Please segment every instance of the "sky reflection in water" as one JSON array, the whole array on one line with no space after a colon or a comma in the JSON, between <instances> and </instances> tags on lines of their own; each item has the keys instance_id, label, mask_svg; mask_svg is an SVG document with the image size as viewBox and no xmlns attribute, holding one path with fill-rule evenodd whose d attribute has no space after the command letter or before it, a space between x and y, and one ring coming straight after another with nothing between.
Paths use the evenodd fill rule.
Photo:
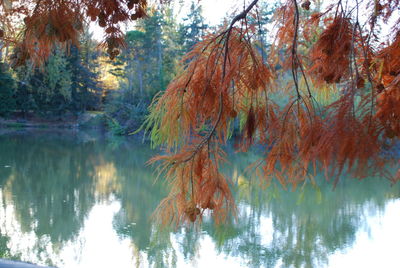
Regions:
<instances>
[{"instance_id":1,"label":"sky reflection in water","mask_svg":"<svg viewBox=\"0 0 400 268\"><path fill-rule=\"evenodd\" d=\"M126 139L108 139L100 136L82 132L35 131L7 133L0 136L0 257L19 259L35 263L67 267L150 267L262 267L400 267L397 250L400 239L400 185L391 187L387 181L372 177L362 182L349 179L342 180L335 191L322 178L318 178L318 188L307 186L295 192L283 191L277 184L261 191L256 178L252 179L242 171L257 158L256 152L232 156L230 165L225 168L227 174L233 177L235 196L240 208L236 224L231 220L224 226L215 226L207 216L200 230L188 227L172 231L161 231L153 225L150 216L159 202L167 193L166 185L161 181L154 183L155 176L151 167L146 167L145 162L156 153L140 142Z\"/></svg>"}]
</instances>

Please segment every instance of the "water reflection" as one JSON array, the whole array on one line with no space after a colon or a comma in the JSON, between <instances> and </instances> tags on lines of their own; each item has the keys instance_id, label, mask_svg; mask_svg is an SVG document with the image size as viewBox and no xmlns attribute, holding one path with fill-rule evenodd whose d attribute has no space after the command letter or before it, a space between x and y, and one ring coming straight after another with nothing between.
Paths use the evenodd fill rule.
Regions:
<instances>
[{"instance_id":1,"label":"water reflection","mask_svg":"<svg viewBox=\"0 0 400 268\"><path fill-rule=\"evenodd\" d=\"M372 178L362 182L344 179L333 192L331 185L318 178L318 187L307 185L295 192L283 191L277 184L261 191L257 179L247 177L243 171L257 156L256 152L234 156L232 163L226 170L234 178L236 200L240 207L236 220L231 219L223 226L217 226L206 216L200 229L186 226L178 230L160 230L153 225L150 216L159 202L167 193L166 185L162 182L155 183L152 169L145 166L145 161L154 153L141 143L125 139L115 140L79 132L55 132L37 131L12 133L0 135L0 257L11 258L63 267L93 267L89 260L97 261L97 267L108 265L104 260L121 261L118 267L139 266L165 267L202 265L220 256L220 261L241 267L320 267L329 266L330 256L357 244L357 233L368 231L368 219L374 216L384 214L387 203L398 198L400 194L399 186L390 187L388 182Z\"/></svg>"}]
</instances>

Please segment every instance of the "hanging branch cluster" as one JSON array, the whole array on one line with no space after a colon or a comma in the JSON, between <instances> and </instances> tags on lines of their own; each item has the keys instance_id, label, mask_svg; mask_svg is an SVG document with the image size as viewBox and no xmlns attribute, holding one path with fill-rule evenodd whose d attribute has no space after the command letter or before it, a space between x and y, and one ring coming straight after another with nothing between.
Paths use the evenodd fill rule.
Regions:
<instances>
[{"instance_id":1,"label":"hanging branch cluster","mask_svg":"<svg viewBox=\"0 0 400 268\"><path fill-rule=\"evenodd\" d=\"M166 143L169 149L169 154L153 158L150 162L161 161L161 171L166 171L166 176L170 182L172 191L168 197L161 203L157 213L165 221L173 220L176 224L186 220L194 221L201 218L205 210L211 210L217 221L224 220L228 212L234 210L234 205L228 181L219 170L220 165L226 155L220 146L225 143L230 135L230 122L241 113L251 113L254 117L249 117L246 124L247 134L251 140L258 123L255 119L256 114L266 114L262 110L264 99L259 99L265 94L264 90L271 82L271 74L269 68L263 64L260 55L253 50L249 36L251 30L235 26L236 22L244 18L251 8L250 7L234 19L228 29L205 37L201 43L197 44L184 60L189 63L184 73L171 83L167 91L152 106L153 111L148 120L149 125L157 125L152 130L156 143Z\"/></svg>"},{"instance_id":2,"label":"hanging branch cluster","mask_svg":"<svg viewBox=\"0 0 400 268\"><path fill-rule=\"evenodd\" d=\"M1 29L0 36L5 41L9 43L13 43L15 47L12 62L14 66L21 66L29 59L34 63L40 65L49 55L54 44L59 43L68 46L72 44L78 46L79 44L78 39L83 30L83 26L90 21L94 22L104 29L104 44L107 48L107 52L112 59L119 54L119 50L124 44L124 35L120 29L121 23L136 20L146 16L147 0L81 0L77 1L73 0L4 0L0 2L0 18L3 23L3 27L7 26L7 31ZM20 28L20 32L17 36L13 35L15 28Z\"/></svg>"},{"instance_id":3,"label":"hanging branch cluster","mask_svg":"<svg viewBox=\"0 0 400 268\"><path fill-rule=\"evenodd\" d=\"M386 46L378 37L375 26L387 21L398 6L398 1L371 1L363 4L372 14L367 21L359 22L360 4L356 2L354 6L343 6L341 1L329 6L322 12L309 12L312 2L306 1L299 5L296 0L289 0L275 12L276 37L267 60L263 61L260 50L256 48L258 26L249 24L247 19L257 7L255 0L224 29L219 32L206 36L203 41L197 44L184 60L187 64L185 71L172 82L164 94L156 98L150 109L147 125L155 145L166 144L166 154L152 158L151 162L161 162L160 172L165 175L171 186L171 194L161 203L157 212L163 223L201 220L205 211L209 210L216 220L223 220L229 211L235 211L229 184L229 179L220 174L220 165L225 155L221 147L230 136L233 122L238 119L241 123L239 149L245 151L256 142L265 147L263 159L253 165L257 173L268 184L276 178L284 187L289 185L293 188L308 181L315 183L313 178L318 169L324 170L327 180L333 178L336 184L340 174L346 173L361 178L374 174L381 174L394 182L400 179L399 175L390 175L384 169L386 161L381 153L385 144L400 138L400 29L393 27L392 32L395 37ZM340 90L338 99L325 106L314 98L320 90ZM282 91L291 96L286 105L275 103L273 95ZM278 80L291 73L291 82L285 86ZM274 66L281 66L280 70L275 70Z\"/></svg>"}]
</instances>

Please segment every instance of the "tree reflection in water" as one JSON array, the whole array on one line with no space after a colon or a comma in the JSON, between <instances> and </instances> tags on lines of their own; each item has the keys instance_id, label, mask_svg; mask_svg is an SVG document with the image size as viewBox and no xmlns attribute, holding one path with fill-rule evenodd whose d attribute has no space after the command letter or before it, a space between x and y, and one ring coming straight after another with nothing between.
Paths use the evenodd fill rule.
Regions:
<instances>
[{"instance_id":1,"label":"tree reflection in water","mask_svg":"<svg viewBox=\"0 0 400 268\"><path fill-rule=\"evenodd\" d=\"M239 209L237 220L231 219L224 226L215 226L206 215L200 229L187 226L174 230L166 228L162 230L154 225L150 215L167 192L167 185L161 181L154 183L155 175L151 167L146 167L144 162L154 154L146 145L125 139L107 139L78 132L57 132L35 131L0 135L0 191L1 195L0 248L0 257L11 258L20 258L45 264L63 263L60 254L67 245L83 246L81 239L86 219L95 205L115 201L119 202L121 208L113 215L113 227L120 239L130 239L132 258L139 262L144 261L154 267L174 267L180 257L190 262L209 257L200 255L203 238L210 237L218 254L239 257L245 267L273 267L279 265L286 267L321 267L327 264L329 255L337 251L351 247L355 240L357 231L364 226L370 214L383 212L387 202L399 197L399 186L389 187L389 182L371 178L361 182L348 179L342 180L333 192L331 184L324 182L324 178L317 178L318 187L307 185L294 192L282 190L279 185L273 185L265 190L260 189L258 180L246 177L243 172L249 163L257 158L257 153L238 154L226 169L234 179L234 190ZM13 246L10 239L32 233L37 240L30 250L34 258L23 254L25 240L13 239ZM9 221L20 230L10 227Z\"/></svg>"}]
</instances>

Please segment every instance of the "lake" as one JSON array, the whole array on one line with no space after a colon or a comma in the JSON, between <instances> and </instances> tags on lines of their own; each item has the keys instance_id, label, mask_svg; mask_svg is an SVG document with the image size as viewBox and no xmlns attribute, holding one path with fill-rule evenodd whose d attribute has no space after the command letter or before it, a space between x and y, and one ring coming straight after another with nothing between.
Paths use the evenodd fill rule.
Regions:
<instances>
[{"instance_id":1,"label":"lake","mask_svg":"<svg viewBox=\"0 0 400 268\"><path fill-rule=\"evenodd\" d=\"M238 207L238 218L228 220L225 225L217 226L206 215L201 226L185 226L173 230L157 228L151 216L158 204L168 193L168 186L161 180L155 181L154 167L146 166L146 160L158 153L136 138L110 138L94 133L65 130L55 131L38 130L34 131L11 131L0 134L0 258L21 260L39 264L68 268L113 267L348 267L400 267L399 249L400 233L400 184L391 187L389 181L379 178L370 178L360 181L344 177L335 188L321 176L316 177L318 187L308 184L294 192L282 190L278 183L261 190L259 179L246 172L246 167L257 158L257 152L234 154L229 158L230 162L224 169L227 175L232 177L234 194ZM230 155L234 149L228 148Z\"/></svg>"}]
</instances>

